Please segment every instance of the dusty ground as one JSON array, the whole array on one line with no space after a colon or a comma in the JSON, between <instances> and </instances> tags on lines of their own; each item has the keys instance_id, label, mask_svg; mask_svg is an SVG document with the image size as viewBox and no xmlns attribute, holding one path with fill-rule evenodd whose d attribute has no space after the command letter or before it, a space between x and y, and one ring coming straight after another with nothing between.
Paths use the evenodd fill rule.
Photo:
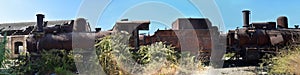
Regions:
<instances>
[{"instance_id":1,"label":"dusty ground","mask_svg":"<svg viewBox=\"0 0 300 75\"><path fill-rule=\"evenodd\" d=\"M216 69L208 68L207 66L207 70L206 70L203 72L201 72L194 75L255 75L260 74L265 75L268 73L264 72L259 72L258 69L260 67L252 66L249 66L245 67L238 67L224 68L220 68Z\"/></svg>"}]
</instances>

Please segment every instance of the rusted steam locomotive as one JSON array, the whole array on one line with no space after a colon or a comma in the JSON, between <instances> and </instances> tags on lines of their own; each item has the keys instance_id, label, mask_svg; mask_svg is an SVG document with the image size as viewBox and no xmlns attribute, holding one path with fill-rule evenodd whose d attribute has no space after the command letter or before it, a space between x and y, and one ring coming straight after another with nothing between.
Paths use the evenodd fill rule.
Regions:
<instances>
[{"instance_id":1,"label":"rusted steam locomotive","mask_svg":"<svg viewBox=\"0 0 300 75\"><path fill-rule=\"evenodd\" d=\"M272 22L254 23L249 24L249 17L250 11L248 10L244 10L243 13L243 24L244 22L243 28L238 28L234 30L229 30L228 34L227 35L227 52L231 52L236 54L236 57L242 57L243 60L257 60L261 58L266 53L274 53L278 51L279 49L289 45L299 45L300 43L299 38L300 32L300 28L299 30L298 25L295 25L295 28L288 28L288 18L284 16L278 17L277 20L277 25L276 22Z\"/></svg>"},{"instance_id":2,"label":"rusted steam locomotive","mask_svg":"<svg viewBox=\"0 0 300 75\"><path fill-rule=\"evenodd\" d=\"M160 41L164 41L175 46L177 50L184 49L189 49L192 51L197 51L202 49L202 52L206 52L207 56L212 58L211 51L217 45L212 45L212 41L217 39L212 39L213 34L220 37L213 37L214 38L224 37L218 31L217 27L211 25L210 21L206 18L185 18L179 19L173 23L173 29L167 30L158 30L154 35L150 36L143 35L139 35L139 30L149 30L150 21L123 21L117 22L115 26L110 30L102 32L100 28L96 28L94 33L91 29L87 21L83 18L79 18L75 20L71 20L66 23L59 25L48 25L48 22L43 20L44 15L38 13L36 25L27 27L25 31L16 30L18 31L7 30L9 35L28 35L26 39L26 50L31 53L39 52L39 50L60 49L70 50L75 47L88 48L94 43L83 44L85 43L80 43L81 39L85 39L93 43L95 38L101 38L107 35L110 35L114 32L120 31L124 31L131 32L130 46L132 46L136 49L138 49L140 45L147 45L156 42ZM244 23L243 28L238 28L234 30L230 30L225 37L227 37L226 52L229 53L235 53L237 58L242 57L242 60L257 60L261 58L265 53L274 53L285 46L290 45L296 45L300 44L299 38L300 30L297 25L293 28L288 28L288 18L284 16L278 17L277 22L249 23L249 17L250 11L248 10L243 11ZM77 43L72 40L77 37ZM11 46L15 46L13 43ZM218 46L224 46L223 44ZM190 36L195 36L195 38Z\"/></svg>"},{"instance_id":3,"label":"rusted steam locomotive","mask_svg":"<svg viewBox=\"0 0 300 75\"><path fill-rule=\"evenodd\" d=\"M91 31L91 29L89 23L83 18L79 18L75 20L72 20L67 23L60 25L48 26L47 24L47 20L45 23L43 19L46 17L42 14L37 14L37 21L35 27L29 31L32 31L26 40L27 48L28 52L33 53L37 53L43 50L58 49L71 50L75 48L86 49L94 48L95 41L97 38L101 38L114 33L115 32L123 31L132 32L131 35L132 35L132 39L130 39L133 45L132 45L136 50L139 46L138 41L139 41L138 30L148 30L150 21L135 21L117 22L113 29L111 30L105 31L101 31L101 28L95 28L96 31Z\"/></svg>"},{"instance_id":4,"label":"rusted steam locomotive","mask_svg":"<svg viewBox=\"0 0 300 75\"><path fill-rule=\"evenodd\" d=\"M38 52L42 50L56 49L60 49L71 50L74 45L72 40L73 40L74 37L80 38L84 38L87 39L83 41L91 40L95 40L92 38L100 38L113 32L109 31L93 32L92 33L89 25L84 18L77 18L79 19L69 21L69 23L66 23L61 25L47 26L47 22L48 21L44 22L44 15L42 14L37 14L37 20L36 25L26 40L27 48L28 52L34 53ZM91 44L86 43L82 43L80 44L82 48L87 47L89 46L86 46ZM81 33L87 33L85 34L79 34ZM90 35L87 34L91 33L90 34Z\"/></svg>"}]
</instances>

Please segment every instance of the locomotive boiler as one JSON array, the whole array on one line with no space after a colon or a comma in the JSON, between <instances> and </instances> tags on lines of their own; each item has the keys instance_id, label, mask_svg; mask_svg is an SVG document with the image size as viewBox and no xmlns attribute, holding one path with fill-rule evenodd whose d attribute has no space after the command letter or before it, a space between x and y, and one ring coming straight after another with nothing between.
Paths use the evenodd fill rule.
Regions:
<instances>
[{"instance_id":1,"label":"locomotive boiler","mask_svg":"<svg viewBox=\"0 0 300 75\"><path fill-rule=\"evenodd\" d=\"M278 52L278 50L282 50L281 48L285 47L286 46L291 46L296 45L300 43L299 40L300 30L296 24L294 28L289 28L288 25L288 18L284 16L278 17L277 20L277 25L276 22L265 22L253 23L249 24L249 19L250 11L248 10L244 10L243 13L243 28L238 28L234 30L229 30L228 34L227 35L227 52L234 53L236 58L242 58L242 60L250 61L253 60L258 60L263 57L266 53L270 53L272 54Z\"/></svg>"},{"instance_id":2,"label":"locomotive boiler","mask_svg":"<svg viewBox=\"0 0 300 75\"><path fill-rule=\"evenodd\" d=\"M68 50L72 50L72 48L82 48L91 47L95 46L93 44L95 40L95 38L101 38L112 33L112 31L100 31L99 28L96 28L97 31L95 32L91 32L90 26L84 18L79 18L75 20L72 20L68 23L66 23L62 25L57 25L47 26L47 22L48 21L44 22L44 15L42 14L37 14L37 20L36 25L26 40L27 48L28 52L33 53L40 52L41 50L60 49ZM74 42L73 40L75 39L76 41ZM85 42L87 41L92 41L90 42Z\"/></svg>"},{"instance_id":3,"label":"locomotive boiler","mask_svg":"<svg viewBox=\"0 0 300 75\"><path fill-rule=\"evenodd\" d=\"M133 40L131 46L135 47L135 49L138 49L139 45L139 40L136 40L139 38L138 33L139 30L147 30L149 27L150 21L125 21L117 22L113 29L111 30L105 31L101 31L101 28L95 28L96 31L91 31L91 29L89 23L83 18L77 18L76 20L72 20L68 23L67 23L60 25L54 25L48 26L47 24L47 20L45 23L43 19L46 17L42 14L37 14L37 21L35 27L30 31L32 31L26 40L27 48L28 52L33 53L39 52L42 50L58 49L71 50L75 48L76 49L89 49L94 48L95 42L98 38L102 38L113 33L122 31L131 32L132 35L130 40Z\"/></svg>"}]
</instances>

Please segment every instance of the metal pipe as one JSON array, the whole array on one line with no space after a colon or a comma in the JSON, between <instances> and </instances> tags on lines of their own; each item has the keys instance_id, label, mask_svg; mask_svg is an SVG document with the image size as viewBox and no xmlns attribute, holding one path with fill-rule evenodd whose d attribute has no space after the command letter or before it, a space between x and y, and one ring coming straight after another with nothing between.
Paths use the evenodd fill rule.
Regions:
<instances>
[{"instance_id":1,"label":"metal pipe","mask_svg":"<svg viewBox=\"0 0 300 75\"><path fill-rule=\"evenodd\" d=\"M244 10L243 12L242 10L243 16L243 20L244 24L243 27L249 27L249 22L250 16L249 18L250 12L249 10Z\"/></svg>"},{"instance_id":2,"label":"metal pipe","mask_svg":"<svg viewBox=\"0 0 300 75\"><path fill-rule=\"evenodd\" d=\"M286 16L281 16L277 18L277 23L278 23L277 27L280 28L288 28L288 20Z\"/></svg>"},{"instance_id":3,"label":"metal pipe","mask_svg":"<svg viewBox=\"0 0 300 75\"><path fill-rule=\"evenodd\" d=\"M39 32L43 32L43 20L45 16L42 14L38 14L36 15L37 17L37 25L36 23L37 27L36 25L37 29L36 31Z\"/></svg>"},{"instance_id":4,"label":"metal pipe","mask_svg":"<svg viewBox=\"0 0 300 75\"><path fill-rule=\"evenodd\" d=\"M133 36L132 36L134 39L134 46L136 51L139 50L139 30L135 29L133 32Z\"/></svg>"},{"instance_id":5,"label":"metal pipe","mask_svg":"<svg viewBox=\"0 0 300 75\"><path fill-rule=\"evenodd\" d=\"M96 32L100 32L101 30L101 28L95 28Z\"/></svg>"}]
</instances>

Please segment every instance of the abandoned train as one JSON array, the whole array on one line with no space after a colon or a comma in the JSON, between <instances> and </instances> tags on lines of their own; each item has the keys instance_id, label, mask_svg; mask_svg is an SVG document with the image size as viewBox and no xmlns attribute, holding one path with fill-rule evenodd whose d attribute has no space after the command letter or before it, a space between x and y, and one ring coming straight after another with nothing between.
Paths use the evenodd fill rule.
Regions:
<instances>
[{"instance_id":1,"label":"abandoned train","mask_svg":"<svg viewBox=\"0 0 300 75\"><path fill-rule=\"evenodd\" d=\"M40 14L37 15L37 22L30 26L26 26L26 29L22 30L6 30L2 30L3 32L7 32L9 36L13 37L27 35L21 38L21 44L25 43L24 44L24 48L30 53L34 53L44 49L46 50L53 49L62 49L71 50L75 46L86 45L82 43L77 45L72 42L72 38L77 37L84 39L102 38L102 37L113 34L114 32L123 31L132 32L131 40L130 45L135 47L135 49L138 49L140 45L147 45L156 42L161 41L165 41L166 44L170 44L174 46L176 50L186 50L197 51L193 53L203 52L207 57L214 57L211 54L213 47L222 46L226 47L226 52L236 53L236 57L242 57L242 60L257 60L261 58L265 53L274 53L288 44L292 45L296 45L300 43L298 40L300 34L300 30L297 25L293 28L288 28L288 21L287 17L282 16L277 19L277 25L276 22L249 23L249 17L250 11L247 10L243 11L244 23L243 28L238 28L234 30L229 30L227 35L223 36L219 33L217 27L211 25L210 21L206 18L180 18L172 24L172 29L166 30L160 30L156 31L154 35L140 35L138 30L149 30L150 21L123 21L117 22L113 29L107 31L103 31L102 32L100 28L96 28L96 32L92 32L90 27L88 23L85 19L81 18L74 20L69 20L62 24L54 24L54 22L49 21L49 23L43 21L44 15ZM14 43L11 43L7 45L12 47L12 53L16 53L20 49L18 44ZM227 40L225 45L213 45L211 41L218 40ZM8 26L9 29L12 24L2 24L2 26ZM75 34L74 32L86 33L84 34ZM222 37L227 37L227 39L219 39ZM11 38L12 41L16 38ZM87 46L81 46L84 47L89 47Z\"/></svg>"},{"instance_id":2,"label":"abandoned train","mask_svg":"<svg viewBox=\"0 0 300 75\"><path fill-rule=\"evenodd\" d=\"M284 16L281 16L277 18L277 25L276 22L269 22L253 23L249 24L249 17L250 11L248 10L244 10L243 13L244 22L243 28L238 28L234 30L230 30L227 34L227 52L231 52L236 54L236 57L242 57L244 61L245 60L257 60L261 58L262 58L265 53L270 53L272 54L277 52L282 48L286 46L296 45L300 44L299 38L300 32L300 28L299 30L298 25L295 25L295 28L288 28L288 18Z\"/></svg>"}]
</instances>

